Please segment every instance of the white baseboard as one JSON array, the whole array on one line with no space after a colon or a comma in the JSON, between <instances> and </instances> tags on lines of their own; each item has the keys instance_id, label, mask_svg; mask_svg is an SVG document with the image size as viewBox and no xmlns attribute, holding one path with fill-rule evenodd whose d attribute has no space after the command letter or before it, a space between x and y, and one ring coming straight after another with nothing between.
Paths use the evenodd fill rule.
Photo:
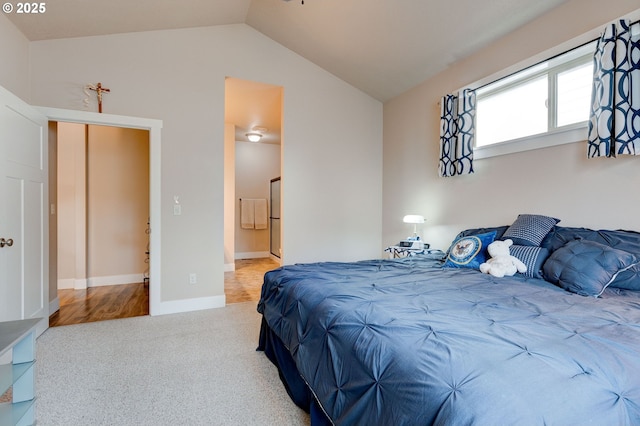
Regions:
<instances>
[{"instance_id":1,"label":"white baseboard","mask_svg":"<svg viewBox=\"0 0 640 426\"><path fill-rule=\"evenodd\" d=\"M75 279L58 279L57 282L57 289L75 289Z\"/></svg>"},{"instance_id":2,"label":"white baseboard","mask_svg":"<svg viewBox=\"0 0 640 426\"><path fill-rule=\"evenodd\" d=\"M241 252L235 253L235 259L247 259L262 258L266 258L270 256L270 252L266 251L261 251L263 252Z\"/></svg>"},{"instance_id":3,"label":"white baseboard","mask_svg":"<svg viewBox=\"0 0 640 426\"><path fill-rule=\"evenodd\" d=\"M95 287L111 285L120 285L138 283L142 283L144 279L144 273L135 274L117 275L110 276L92 277L88 278L87 285L89 287Z\"/></svg>"},{"instance_id":4,"label":"white baseboard","mask_svg":"<svg viewBox=\"0 0 640 426\"><path fill-rule=\"evenodd\" d=\"M162 302L159 303L160 306L156 309L152 309L150 313L151 316L195 311L216 308L220 308L226 306L226 297L223 295L220 296L206 297L201 298L185 299Z\"/></svg>"},{"instance_id":5,"label":"white baseboard","mask_svg":"<svg viewBox=\"0 0 640 426\"><path fill-rule=\"evenodd\" d=\"M72 289L79 290L87 288L87 279L78 279L71 278L67 279L57 279L57 289L61 290L66 289Z\"/></svg>"},{"instance_id":6,"label":"white baseboard","mask_svg":"<svg viewBox=\"0 0 640 426\"><path fill-rule=\"evenodd\" d=\"M228 264L224 264L224 272L230 272L235 271L235 263L226 263Z\"/></svg>"},{"instance_id":7,"label":"white baseboard","mask_svg":"<svg viewBox=\"0 0 640 426\"><path fill-rule=\"evenodd\" d=\"M119 275L95 277L90 277L86 279L58 279L57 284L57 289L74 289L78 290L85 289L89 287L95 287L111 285L119 285L137 283L143 282L144 278L144 273L134 274Z\"/></svg>"},{"instance_id":8,"label":"white baseboard","mask_svg":"<svg viewBox=\"0 0 640 426\"><path fill-rule=\"evenodd\" d=\"M56 312L60 309L60 301L58 297L56 297L56 298L50 301L49 304L49 315L51 315Z\"/></svg>"}]
</instances>

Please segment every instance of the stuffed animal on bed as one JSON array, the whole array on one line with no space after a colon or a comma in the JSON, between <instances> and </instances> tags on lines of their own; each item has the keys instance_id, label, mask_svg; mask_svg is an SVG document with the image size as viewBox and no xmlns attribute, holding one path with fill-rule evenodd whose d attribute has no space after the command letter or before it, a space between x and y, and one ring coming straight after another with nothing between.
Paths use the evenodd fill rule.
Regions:
<instances>
[{"instance_id":1,"label":"stuffed animal on bed","mask_svg":"<svg viewBox=\"0 0 640 426\"><path fill-rule=\"evenodd\" d=\"M525 264L517 258L511 255L509 248L513 243L512 239L508 239L503 241L497 240L488 245L487 250L491 258L484 263L480 264L479 268L482 273L487 273L497 277L512 276L517 272L524 273L527 269Z\"/></svg>"}]
</instances>

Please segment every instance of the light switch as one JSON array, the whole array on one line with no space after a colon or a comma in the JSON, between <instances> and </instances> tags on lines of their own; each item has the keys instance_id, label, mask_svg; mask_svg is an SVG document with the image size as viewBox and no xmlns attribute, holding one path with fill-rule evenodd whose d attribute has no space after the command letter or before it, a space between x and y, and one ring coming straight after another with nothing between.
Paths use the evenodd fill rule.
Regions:
<instances>
[{"instance_id":1,"label":"light switch","mask_svg":"<svg viewBox=\"0 0 640 426\"><path fill-rule=\"evenodd\" d=\"M174 198L173 213L175 215L181 215L181 207L180 200L178 195L174 195L173 200Z\"/></svg>"}]
</instances>

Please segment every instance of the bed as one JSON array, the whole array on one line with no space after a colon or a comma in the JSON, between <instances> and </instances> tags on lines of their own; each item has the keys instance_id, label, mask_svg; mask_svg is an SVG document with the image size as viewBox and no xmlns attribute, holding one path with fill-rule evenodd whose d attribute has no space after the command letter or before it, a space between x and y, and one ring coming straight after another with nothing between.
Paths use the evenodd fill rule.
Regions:
<instances>
[{"instance_id":1,"label":"bed","mask_svg":"<svg viewBox=\"0 0 640 426\"><path fill-rule=\"evenodd\" d=\"M503 425L625 425L640 424L640 264L640 234L630 231L601 231L557 226L557 219L532 243L513 230L520 217L510 226L462 230L445 255L431 254L401 259L372 260L348 263L328 262L285 266L266 273L258 308L262 316L259 348L278 368L284 385L294 402L311 413L311 425ZM472 262L481 261L489 241L511 236L519 243L512 246L529 268L527 273L500 278L480 273ZM467 250L469 238L481 245L471 263L452 262L454 252Z\"/></svg>"}]
</instances>

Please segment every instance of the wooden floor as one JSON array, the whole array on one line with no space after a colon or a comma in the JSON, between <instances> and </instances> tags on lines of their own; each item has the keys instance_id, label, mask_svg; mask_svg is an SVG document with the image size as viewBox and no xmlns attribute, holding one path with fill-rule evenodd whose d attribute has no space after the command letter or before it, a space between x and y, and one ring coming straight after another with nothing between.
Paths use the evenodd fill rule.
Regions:
<instances>
[{"instance_id":1,"label":"wooden floor","mask_svg":"<svg viewBox=\"0 0 640 426\"><path fill-rule=\"evenodd\" d=\"M149 292L148 285L140 284L132 284L94 287L83 290L58 290L58 295L60 302L60 310L50 316L50 327L106 320L149 315ZM279 266L276 262L268 258L258 259L237 260L235 264L236 270L232 272L225 272L224 277L226 304L259 300L264 273Z\"/></svg>"},{"instance_id":2,"label":"wooden floor","mask_svg":"<svg viewBox=\"0 0 640 426\"><path fill-rule=\"evenodd\" d=\"M231 272L225 272L225 278L224 276L226 301L227 304L244 302L249 301L258 301L260 297L260 291L263 283L263 279L265 272L279 267L279 264L269 258L261 258L257 259L235 260L235 271Z\"/></svg>"},{"instance_id":3,"label":"wooden floor","mask_svg":"<svg viewBox=\"0 0 640 426\"><path fill-rule=\"evenodd\" d=\"M138 284L132 284L92 287L85 290L76 290L70 289L58 290L60 305L60 310L50 316L50 327L57 326L140 316L149 314L149 296L148 285L139 282Z\"/></svg>"}]
</instances>

